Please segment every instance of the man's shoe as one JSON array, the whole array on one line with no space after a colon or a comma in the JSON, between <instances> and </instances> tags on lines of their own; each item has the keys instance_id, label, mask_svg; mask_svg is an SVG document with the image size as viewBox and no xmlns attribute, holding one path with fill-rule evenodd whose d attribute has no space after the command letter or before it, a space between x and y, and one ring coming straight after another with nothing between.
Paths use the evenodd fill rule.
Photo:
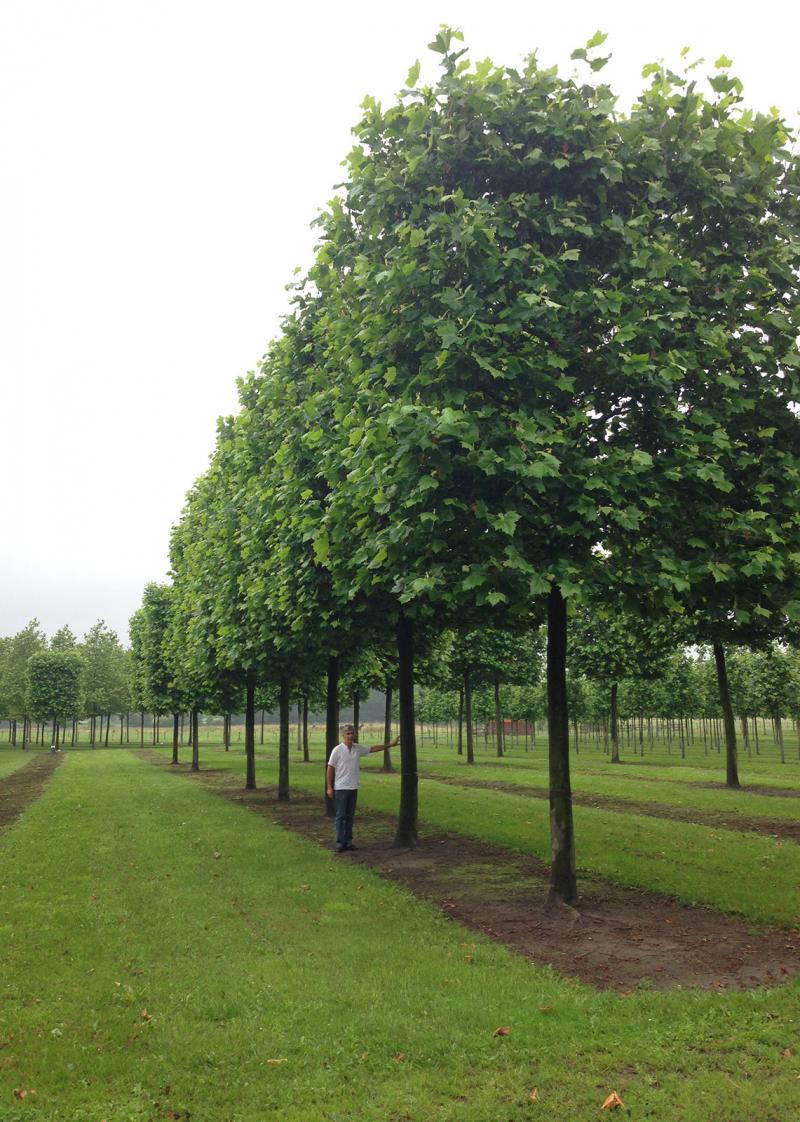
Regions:
<instances>
[{"instance_id":1,"label":"man's shoe","mask_svg":"<svg viewBox=\"0 0 800 1122\"><path fill-rule=\"evenodd\" d=\"M347 850L347 846L338 843L335 847L335 853L339 854Z\"/></svg>"},{"instance_id":2,"label":"man's shoe","mask_svg":"<svg viewBox=\"0 0 800 1122\"><path fill-rule=\"evenodd\" d=\"M352 844L348 844L345 848L349 851L356 851L357 847L351 843Z\"/></svg>"}]
</instances>

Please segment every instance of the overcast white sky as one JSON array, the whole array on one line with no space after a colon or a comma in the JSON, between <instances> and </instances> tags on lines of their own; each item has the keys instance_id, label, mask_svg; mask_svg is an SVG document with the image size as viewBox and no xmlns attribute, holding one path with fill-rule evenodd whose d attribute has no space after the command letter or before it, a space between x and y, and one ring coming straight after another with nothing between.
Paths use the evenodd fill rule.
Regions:
<instances>
[{"instance_id":1,"label":"overcast white sky","mask_svg":"<svg viewBox=\"0 0 800 1122\"><path fill-rule=\"evenodd\" d=\"M285 288L296 266L307 266L314 237L308 226L332 194L364 94L391 99L417 57L431 76L436 64L425 46L443 21L462 28L472 56L514 65L535 48L542 62L570 70L569 54L599 28L609 32L610 79L624 102L639 89L642 64L660 57L676 61L684 44L711 62L723 53L732 56L748 102L759 109L777 105L794 126L800 106L796 56L800 35L800 4L780 1L765 6L699 2L536 3L409 0L401 6L363 0L293 4L246 0L0 0L0 406L3 482L0 491L0 634L11 634L36 615L49 633L66 622L80 634L102 617L123 636L146 582L166 577L169 529L214 446L216 417L236 409L235 378L256 365L289 305Z\"/></svg>"}]
</instances>

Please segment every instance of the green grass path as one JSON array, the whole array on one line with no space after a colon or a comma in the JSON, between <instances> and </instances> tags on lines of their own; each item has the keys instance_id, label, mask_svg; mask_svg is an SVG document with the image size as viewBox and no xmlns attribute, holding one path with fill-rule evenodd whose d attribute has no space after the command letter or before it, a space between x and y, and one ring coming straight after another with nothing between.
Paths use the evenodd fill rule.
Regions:
<instances>
[{"instance_id":1,"label":"green grass path","mask_svg":"<svg viewBox=\"0 0 800 1122\"><path fill-rule=\"evenodd\" d=\"M465 1122L596 1119L607 1092L619 1090L633 1118L693 1122L786 1122L800 1115L798 1058L782 1054L796 1043L799 986L752 994L598 994L527 963L463 930L394 886L336 859L243 808L217 798L192 783L117 750L70 754L41 797L0 843L0 937L3 949L0 1025L0 1120L40 1119L49 1122L146 1122L175 1117L198 1122L260 1122L265 1119ZM506 1038L491 1035L502 1024L513 1028ZM18 1102L14 1088L38 1092Z\"/></svg>"}]
</instances>

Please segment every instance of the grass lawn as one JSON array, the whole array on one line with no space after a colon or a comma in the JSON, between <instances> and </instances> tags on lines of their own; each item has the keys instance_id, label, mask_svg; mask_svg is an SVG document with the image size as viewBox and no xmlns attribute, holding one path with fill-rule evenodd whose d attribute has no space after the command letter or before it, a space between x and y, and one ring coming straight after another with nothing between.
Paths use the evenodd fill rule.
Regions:
<instances>
[{"instance_id":1,"label":"grass lawn","mask_svg":"<svg viewBox=\"0 0 800 1122\"><path fill-rule=\"evenodd\" d=\"M584 770L579 765L572 768L573 792L633 800L674 805L682 808L725 812L733 816L739 814L797 821L800 816L800 798L761 795L754 791L738 791L726 788L713 790L695 783L679 782L670 773L654 782L652 773L633 764L625 767L623 776L615 765L607 764L604 770ZM498 766L470 767L459 758L443 760L439 757L429 761L425 760L419 764L423 771L486 783L497 782L520 787L534 787L545 793L548 788L548 774L545 766L503 766L503 760L497 760Z\"/></svg>"},{"instance_id":2,"label":"grass lawn","mask_svg":"<svg viewBox=\"0 0 800 1122\"><path fill-rule=\"evenodd\" d=\"M35 753L28 751L23 752L20 748L6 748L4 747L0 749L0 780L21 768L31 761L34 757Z\"/></svg>"},{"instance_id":3,"label":"grass lawn","mask_svg":"<svg viewBox=\"0 0 800 1122\"><path fill-rule=\"evenodd\" d=\"M290 1120L451 1120L596 1119L606 1094L618 1090L632 1118L701 1122L788 1122L800 1114L800 1068L796 1054L799 987L741 994L639 991L626 997L598 993L526 962L462 929L394 886L335 858L249 812L118 750L70 753L38 802L0 841L0 923L4 963L0 1012L0 1118L5 1122L33 1119L120 1122L183 1118L195 1122L255 1122L272 1117ZM213 753L213 764L243 762ZM510 1036L492 1036L499 1026L511 1027Z\"/></svg>"},{"instance_id":4,"label":"grass lawn","mask_svg":"<svg viewBox=\"0 0 800 1122\"><path fill-rule=\"evenodd\" d=\"M792 927L800 924L800 846L790 841L645 816L578 806L574 807L577 867L618 883L663 892L691 904L702 903L755 921ZM462 788L422 778L419 795L419 817L429 825L473 836L520 853L531 853L550 862L549 810L547 802L494 791ZM359 795L360 805L396 815L399 796L399 774L385 775L375 768L365 774ZM292 785L304 790L321 790L321 766L293 763L289 772ZM240 753L206 749L206 766L221 767L243 775L244 761ZM257 771L262 783L276 783L276 765L273 752L260 757Z\"/></svg>"}]
</instances>

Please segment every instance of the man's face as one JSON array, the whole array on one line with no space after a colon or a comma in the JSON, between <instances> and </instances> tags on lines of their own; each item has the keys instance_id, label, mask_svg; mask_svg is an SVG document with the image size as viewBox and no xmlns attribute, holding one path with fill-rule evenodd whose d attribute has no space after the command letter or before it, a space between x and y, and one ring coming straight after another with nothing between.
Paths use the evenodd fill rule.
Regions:
<instances>
[{"instance_id":1,"label":"man's face","mask_svg":"<svg viewBox=\"0 0 800 1122\"><path fill-rule=\"evenodd\" d=\"M348 749L352 746L354 739L354 733L352 729L346 729L343 734L343 742Z\"/></svg>"}]
</instances>

